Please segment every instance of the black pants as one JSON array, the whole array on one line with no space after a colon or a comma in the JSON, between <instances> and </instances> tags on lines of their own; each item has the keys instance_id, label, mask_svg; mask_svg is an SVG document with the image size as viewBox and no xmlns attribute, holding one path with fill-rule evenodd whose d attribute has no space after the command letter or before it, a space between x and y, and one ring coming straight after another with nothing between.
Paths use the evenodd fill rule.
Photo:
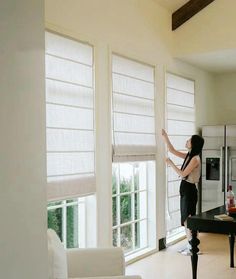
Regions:
<instances>
[{"instance_id":1,"label":"black pants","mask_svg":"<svg viewBox=\"0 0 236 279\"><path fill-rule=\"evenodd\" d=\"M198 197L198 192L195 184L187 182L188 181L182 180L180 186L180 201L181 221L181 225L184 226L184 222L186 221L187 217L191 215L192 216L196 214L196 208Z\"/></svg>"}]
</instances>

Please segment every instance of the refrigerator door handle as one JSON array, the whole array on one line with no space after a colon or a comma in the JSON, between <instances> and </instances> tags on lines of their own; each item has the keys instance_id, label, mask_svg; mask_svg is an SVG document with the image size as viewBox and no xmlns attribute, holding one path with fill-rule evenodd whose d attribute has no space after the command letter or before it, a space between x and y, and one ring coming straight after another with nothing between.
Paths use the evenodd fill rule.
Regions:
<instances>
[{"instance_id":1,"label":"refrigerator door handle","mask_svg":"<svg viewBox=\"0 0 236 279\"><path fill-rule=\"evenodd\" d=\"M229 181L229 153L230 149L229 146L226 146L225 149L225 167L226 171L225 182L226 187L228 187Z\"/></svg>"},{"instance_id":2,"label":"refrigerator door handle","mask_svg":"<svg viewBox=\"0 0 236 279\"><path fill-rule=\"evenodd\" d=\"M222 192L225 192L225 164L224 166L225 158L225 147L223 146L221 146L221 160L222 176Z\"/></svg>"}]
</instances>

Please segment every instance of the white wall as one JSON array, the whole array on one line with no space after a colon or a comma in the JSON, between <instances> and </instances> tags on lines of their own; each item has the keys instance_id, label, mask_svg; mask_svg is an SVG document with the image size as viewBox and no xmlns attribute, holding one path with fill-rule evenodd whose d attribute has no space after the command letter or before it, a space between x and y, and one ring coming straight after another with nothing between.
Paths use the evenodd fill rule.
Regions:
<instances>
[{"instance_id":1,"label":"white wall","mask_svg":"<svg viewBox=\"0 0 236 279\"><path fill-rule=\"evenodd\" d=\"M217 123L220 124L236 124L236 73L227 73L225 74L221 74L215 75L216 100L217 119Z\"/></svg>"},{"instance_id":2,"label":"white wall","mask_svg":"<svg viewBox=\"0 0 236 279\"><path fill-rule=\"evenodd\" d=\"M96 78L96 97L97 105L96 109L97 125L97 172L98 246L104 246L111 245L111 232L112 221L111 210L111 124L110 103L111 99L110 80L110 53L114 52L154 65L156 70L157 97L156 95L158 145L157 176L157 208L158 212L157 223L158 238L165 236L165 165L164 161L165 151L161 138L161 129L165 124L164 114L165 110L165 74L166 70L192 78L196 80L196 89L197 125L208 124L214 119L213 103L214 97L212 90L212 76L205 72L173 59L171 55L171 50L173 46L173 35L171 29L171 17L169 12L151 0L101 0L97 1L91 0L72 0L68 1L58 0L46 0L45 4L46 24L47 28L83 41L89 41L95 48Z\"/></svg>"},{"instance_id":3,"label":"white wall","mask_svg":"<svg viewBox=\"0 0 236 279\"><path fill-rule=\"evenodd\" d=\"M46 204L45 178L46 174L45 141L45 118L44 87L44 31L43 0L26 1L28 0L17 1L1 0L0 9L0 32L1 36L0 53L0 92L1 96L0 107L0 128L1 132L0 141L0 220L1 224L0 235L0 278L13 279L38 279L47 278Z\"/></svg>"}]
</instances>

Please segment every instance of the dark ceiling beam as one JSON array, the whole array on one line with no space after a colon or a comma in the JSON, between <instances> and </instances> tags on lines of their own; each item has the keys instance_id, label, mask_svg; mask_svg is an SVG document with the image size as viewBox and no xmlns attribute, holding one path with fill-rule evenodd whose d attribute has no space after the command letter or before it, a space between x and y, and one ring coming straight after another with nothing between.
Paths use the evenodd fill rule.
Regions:
<instances>
[{"instance_id":1,"label":"dark ceiling beam","mask_svg":"<svg viewBox=\"0 0 236 279\"><path fill-rule=\"evenodd\" d=\"M193 16L212 2L215 0L191 0L177 10L172 14L172 32Z\"/></svg>"}]
</instances>

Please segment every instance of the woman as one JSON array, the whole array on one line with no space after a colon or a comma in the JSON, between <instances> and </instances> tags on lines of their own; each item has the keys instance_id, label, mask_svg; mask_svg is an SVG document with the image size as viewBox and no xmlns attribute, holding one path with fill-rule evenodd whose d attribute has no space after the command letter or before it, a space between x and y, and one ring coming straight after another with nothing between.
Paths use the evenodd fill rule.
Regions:
<instances>
[{"instance_id":1,"label":"woman","mask_svg":"<svg viewBox=\"0 0 236 279\"><path fill-rule=\"evenodd\" d=\"M193 135L190 139L188 139L185 146L188 150L188 153L181 152L176 150L171 143L165 130L162 128L162 133L163 139L171 153L179 157L184 159L181 169L176 166L171 159L167 158L166 161L168 165L172 167L177 174L182 178L180 186L180 201L181 221L181 225L185 227L186 234L188 242L191 240L191 233L187 226L187 219L188 217L196 214L196 206L198 197L198 193L196 185L199 181L201 173L201 167L200 154L202 150L204 144L204 140L201 136L197 135ZM188 243L187 248L178 251L185 255L190 254L191 245Z\"/></svg>"}]
</instances>

